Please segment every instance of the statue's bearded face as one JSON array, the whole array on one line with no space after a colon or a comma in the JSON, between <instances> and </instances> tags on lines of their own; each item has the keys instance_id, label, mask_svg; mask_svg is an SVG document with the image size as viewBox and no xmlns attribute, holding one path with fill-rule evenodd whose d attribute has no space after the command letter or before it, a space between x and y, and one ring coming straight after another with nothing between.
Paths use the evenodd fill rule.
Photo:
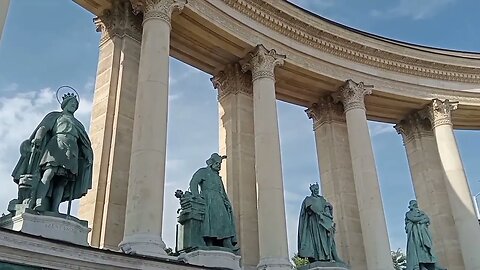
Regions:
<instances>
[{"instance_id":1,"label":"statue's bearded face","mask_svg":"<svg viewBox=\"0 0 480 270\"><path fill-rule=\"evenodd\" d=\"M311 189L312 195L319 195L319 187L316 185L312 185L310 189Z\"/></svg>"},{"instance_id":2,"label":"statue's bearded face","mask_svg":"<svg viewBox=\"0 0 480 270\"><path fill-rule=\"evenodd\" d=\"M216 171L220 171L221 167L221 160L219 161L214 160L212 163L211 168Z\"/></svg>"}]
</instances>

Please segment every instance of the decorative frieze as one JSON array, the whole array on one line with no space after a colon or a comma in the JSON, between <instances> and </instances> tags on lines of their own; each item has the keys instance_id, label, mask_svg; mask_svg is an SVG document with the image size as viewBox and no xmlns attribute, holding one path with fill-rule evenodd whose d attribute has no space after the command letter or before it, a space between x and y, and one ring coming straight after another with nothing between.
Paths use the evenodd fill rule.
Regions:
<instances>
[{"instance_id":1,"label":"decorative frieze","mask_svg":"<svg viewBox=\"0 0 480 270\"><path fill-rule=\"evenodd\" d=\"M210 79L212 83L214 88L218 90L218 94L217 96L219 101L225 97L231 94L235 94L242 93L247 95L252 96L253 93L252 88L252 82L251 75L247 73L242 73L241 67L239 63L235 63L227 65L225 69Z\"/></svg>"},{"instance_id":2,"label":"decorative frieze","mask_svg":"<svg viewBox=\"0 0 480 270\"><path fill-rule=\"evenodd\" d=\"M171 16L174 11L182 11L184 7L188 0L131 0L132 6L135 13L143 13L143 22L152 19L158 19L162 20L166 22L171 26Z\"/></svg>"},{"instance_id":3,"label":"decorative frieze","mask_svg":"<svg viewBox=\"0 0 480 270\"><path fill-rule=\"evenodd\" d=\"M346 122L345 118L343 106L339 103L335 103L331 96L327 96L322 98L316 103L312 104L312 106L305 110L308 117L313 120L313 129L315 130L324 124L329 123L334 121L341 122Z\"/></svg>"},{"instance_id":4,"label":"decorative frieze","mask_svg":"<svg viewBox=\"0 0 480 270\"><path fill-rule=\"evenodd\" d=\"M115 36L121 37L128 36L141 43L142 31L142 19L140 15L135 15L129 2L117 0L113 0L111 9L105 10L102 16L93 19L97 31L102 33L100 44L101 45L108 40Z\"/></svg>"},{"instance_id":5,"label":"decorative frieze","mask_svg":"<svg viewBox=\"0 0 480 270\"><path fill-rule=\"evenodd\" d=\"M283 65L285 57L287 56L283 55L277 54L275 50L267 50L264 46L260 44L242 60L242 71L245 72L250 70L252 74L252 81L262 78L269 78L275 81L274 70L277 65Z\"/></svg>"},{"instance_id":6,"label":"decorative frieze","mask_svg":"<svg viewBox=\"0 0 480 270\"><path fill-rule=\"evenodd\" d=\"M457 109L458 105L458 102L452 102L447 99L443 101L439 99L433 99L431 103L425 108L420 112L423 118L428 118L434 128L441 125L452 125L452 121L451 114L452 111Z\"/></svg>"},{"instance_id":7,"label":"decorative frieze","mask_svg":"<svg viewBox=\"0 0 480 270\"><path fill-rule=\"evenodd\" d=\"M426 136L433 136L432 126L430 122L426 119L418 112L413 112L415 113L410 114L404 119L394 126L398 134L402 135L403 141L405 145L415 138L420 138Z\"/></svg>"},{"instance_id":8,"label":"decorative frieze","mask_svg":"<svg viewBox=\"0 0 480 270\"><path fill-rule=\"evenodd\" d=\"M226 4L253 20L285 36L303 44L327 53L359 63L380 68L386 70L427 78L451 81L456 81L470 83L480 83L480 72L478 67L465 66L436 62L412 56L395 53L364 44L328 31L291 15L288 11L279 9L278 5L272 4L276 1L238 0L221 0Z\"/></svg>"},{"instance_id":9,"label":"decorative frieze","mask_svg":"<svg viewBox=\"0 0 480 270\"><path fill-rule=\"evenodd\" d=\"M357 83L350 79L345 82L345 84L340 87L338 91L332 94L333 100L336 102L342 102L344 107L345 112L354 109L361 109L365 110L365 106L364 99L365 95L371 94L373 86L371 85L365 85L363 82Z\"/></svg>"}]
</instances>

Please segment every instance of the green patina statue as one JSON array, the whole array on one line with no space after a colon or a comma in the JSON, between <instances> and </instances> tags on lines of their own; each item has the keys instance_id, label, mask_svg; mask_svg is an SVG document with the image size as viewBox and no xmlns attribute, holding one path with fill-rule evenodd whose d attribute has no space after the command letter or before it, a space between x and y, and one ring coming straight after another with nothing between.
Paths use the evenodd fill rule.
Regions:
<instances>
[{"instance_id":1,"label":"green patina statue","mask_svg":"<svg viewBox=\"0 0 480 270\"><path fill-rule=\"evenodd\" d=\"M232 207L224 188L222 180L219 174L222 161L227 156L221 156L215 153L206 161L207 167L201 168L195 172L190 182L190 192L183 192L179 190L175 194L180 200L181 207L179 218L179 223L183 225L183 248L201 247L221 247L233 251L239 250L235 246L237 242Z\"/></svg>"},{"instance_id":2,"label":"green patina statue","mask_svg":"<svg viewBox=\"0 0 480 270\"><path fill-rule=\"evenodd\" d=\"M331 204L326 201L324 197L319 195L319 185L317 184L310 185L311 195L306 197L302 203L298 228L298 256L302 258L307 258L311 264L318 261L325 262L336 262L343 263L337 254L334 237L335 233L335 224L333 220L333 208Z\"/></svg>"},{"instance_id":3,"label":"green patina statue","mask_svg":"<svg viewBox=\"0 0 480 270\"><path fill-rule=\"evenodd\" d=\"M58 209L61 202L77 199L85 195L87 190L91 188L93 153L88 135L83 125L74 116L74 112L78 109L79 103L76 95L72 93L64 94L61 104L62 112L52 112L46 115L34 131L28 140L23 142L20 148L21 156L12 174L14 182L19 185L18 198L11 201L7 210L13 213L21 209L32 209L38 212L51 212L58 213ZM70 214L70 203L68 213Z\"/></svg>"},{"instance_id":4,"label":"green patina statue","mask_svg":"<svg viewBox=\"0 0 480 270\"><path fill-rule=\"evenodd\" d=\"M434 251L432 237L428 227L430 224L430 220L426 213L419 209L416 199L409 202L409 210L406 214L405 219L405 228L407 235L407 252L406 256L407 264L407 270L431 270L444 269L439 266L437 258Z\"/></svg>"}]
</instances>

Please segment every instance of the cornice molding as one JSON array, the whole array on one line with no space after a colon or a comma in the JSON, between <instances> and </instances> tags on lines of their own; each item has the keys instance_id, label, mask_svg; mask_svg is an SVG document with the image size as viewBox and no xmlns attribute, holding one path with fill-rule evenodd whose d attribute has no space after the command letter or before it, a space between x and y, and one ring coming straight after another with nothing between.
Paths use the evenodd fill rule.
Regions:
<instances>
[{"instance_id":1,"label":"cornice molding","mask_svg":"<svg viewBox=\"0 0 480 270\"><path fill-rule=\"evenodd\" d=\"M313 26L286 13L273 5L277 1L239 0L221 0L226 4L241 13L253 20L258 22L275 31L296 41L324 52L355 62L391 71L422 77L448 81L454 81L468 83L480 83L480 68L441 63L393 53L364 45L346 38L336 35Z\"/></svg>"}]
</instances>

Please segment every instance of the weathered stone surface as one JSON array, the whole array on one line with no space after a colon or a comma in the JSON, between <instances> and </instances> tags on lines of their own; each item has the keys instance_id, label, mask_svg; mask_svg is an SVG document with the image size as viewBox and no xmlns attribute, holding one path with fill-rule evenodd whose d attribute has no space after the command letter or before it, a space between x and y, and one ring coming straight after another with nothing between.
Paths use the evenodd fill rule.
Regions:
<instances>
[{"instance_id":1,"label":"weathered stone surface","mask_svg":"<svg viewBox=\"0 0 480 270\"><path fill-rule=\"evenodd\" d=\"M348 268L345 264L336 262L322 262L318 261L318 262L311 263L304 266L298 267L298 270L348 270L351 268Z\"/></svg>"},{"instance_id":2,"label":"weathered stone surface","mask_svg":"<svg viewBox=\"0 0 480 270\"><path fill-rule=\"evenodd\" d=\"M236 270L240 270L240 256L239 256L227 251L213 250L197 250L188 253L180 254L179 259L189 264L208 267L217 267Z\"/></svg>"},{"instance_id":3,"label":"weathered stone surface","mask_svg":"<svg viewBox=\"0 0 480 270\"><path fill-rule=\"evenodd\" d=\"M68 218L62 215L54 214L56 215L48 215L48 213L43 213L41 216L27 211L14 216L10 214L0 218L0 227L33 235L40 236L45 238L59 240L79 245L88 246L87 239L88 233L90 229L87 226L87 221L77 219L77 218L69 216Z\"/></svg>"}]
</instances>

